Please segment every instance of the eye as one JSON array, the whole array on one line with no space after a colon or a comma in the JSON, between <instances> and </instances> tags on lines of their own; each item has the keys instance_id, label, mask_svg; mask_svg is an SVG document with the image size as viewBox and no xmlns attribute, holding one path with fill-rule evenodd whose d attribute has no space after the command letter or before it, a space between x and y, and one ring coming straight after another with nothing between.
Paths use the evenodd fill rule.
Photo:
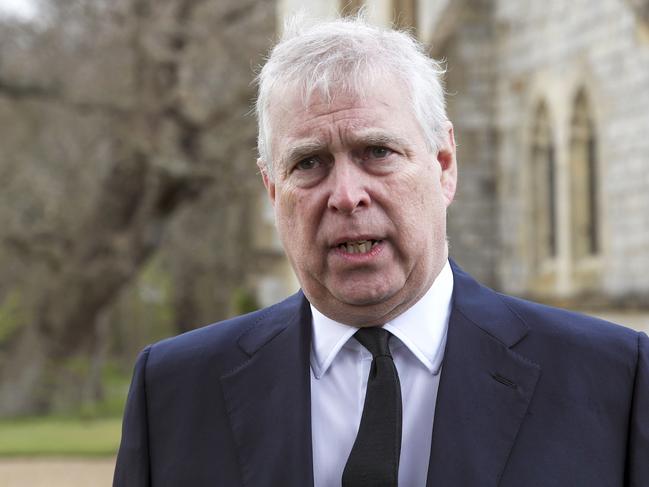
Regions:
<instances>
[{"instance_id":1,"label":"eye","mask_svg":"<svg viewBox=\"0 0 649 487\"><path fill-rule=\"evenodd\" d=\"M295 165L295 169L299 170L304 171L315 169L321 166L322 162L316 157L309 157L300 161Z\"/></svg>"},{"instance_id":2,"label":"eye","mask_svg":"<svg viewBox=\"0 0 649 487\"><path fill-rule=\"evenodd\" d=\"M381 159L388 157L392 152L391 150L385 147L381 146L372 146L367 148L366 153L368 158Z\"/></svg>"}]
</instances>

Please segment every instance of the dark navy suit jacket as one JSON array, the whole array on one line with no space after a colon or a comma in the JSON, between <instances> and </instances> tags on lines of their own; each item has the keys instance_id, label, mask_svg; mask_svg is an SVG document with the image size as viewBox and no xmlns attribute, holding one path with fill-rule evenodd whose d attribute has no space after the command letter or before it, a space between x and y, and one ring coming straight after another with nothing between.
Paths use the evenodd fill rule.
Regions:
<instances>
[{"instance_id":1,"label":"dark navy suit jacket","mask_svg":"<svg viewBox=\"0 0 649 487\"><path fill-rule=\"evenodd\" d=\"M588 487L649 487L649 340L647 336L603 321L501 295L484 287L453 265L455 282L452 309L434 423L428 481L430 487ZM114 483L117 487L218 487L308 487L313 485L310 421L310 381L309 360L311 321L309 304L300 292L275 306L171 338L144 349L137 362L128 400Z\"/></svg>"}]
</instances>

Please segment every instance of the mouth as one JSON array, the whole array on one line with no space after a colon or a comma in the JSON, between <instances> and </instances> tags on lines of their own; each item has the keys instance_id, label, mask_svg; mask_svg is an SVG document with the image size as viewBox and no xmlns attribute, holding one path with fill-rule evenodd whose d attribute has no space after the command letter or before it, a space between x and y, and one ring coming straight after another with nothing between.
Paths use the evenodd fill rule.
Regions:
<instances>
[{"instance_id":1,"label":"mouth","mask_svg":"<svg viewBox=\"0 0 649 487\"><path fill-rule=\"evenodd\" d=\"M368 253L374 248L382 242L382 240L369 239L369 240L346 241L339 244L335 247L339 250L350 254L361 254Z\"/></svg>"}]
</instances>

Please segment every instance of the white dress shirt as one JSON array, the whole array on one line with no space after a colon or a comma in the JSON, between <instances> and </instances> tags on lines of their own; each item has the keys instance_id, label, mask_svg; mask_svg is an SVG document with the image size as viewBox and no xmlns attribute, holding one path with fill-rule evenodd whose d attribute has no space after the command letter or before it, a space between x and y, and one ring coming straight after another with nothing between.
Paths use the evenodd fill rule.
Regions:
<instances>
[{"instance_id":1,"label":"white dress shirt","mask_svg":"<svg viewBox=\"0 0 649 487\"><path fill-rule=\"evenodd\" d=\"M383 326L395 336L390 341L390 347L400 379L402 399L402 441L399 472L399 486L404 487L420 487L426 484L436 399L449 319L453 286L453 275L448 261L427 293L409 309ZM370 353L352 337L357 328L333 321L311 306L313 321L311 356L311 411L314 482L315 487L339 487L346 462L359 429L372 357Z\"/></svg>"}]
</instances>

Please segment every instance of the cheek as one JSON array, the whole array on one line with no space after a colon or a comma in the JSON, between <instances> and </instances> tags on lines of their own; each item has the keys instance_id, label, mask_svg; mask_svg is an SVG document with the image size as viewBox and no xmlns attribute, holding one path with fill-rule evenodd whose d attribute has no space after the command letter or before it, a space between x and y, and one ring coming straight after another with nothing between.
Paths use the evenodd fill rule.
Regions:
<instances>
[{"instance_id":1,"label":"cheek","mask_svg":"<svg viewBox=\"0 0 649 487\"><path fill-rule=\"evenodd\" d=\"M428 249L440 238L439 234L445 227L445 204L439 186L429 174L423 174L409 182L407 186L400 188L403 195L407 195L398 204L397 210L402 216L402 227L399 232L402 241L415 253ZM395 187L392 194L398 194Z\"/></svg>"},{"instance_id":2,"label":"cheek","mask_svg":"<svg viewBox=\"0 0 649 487\"><path fill-rule=\"evenodd\" d=\"M439 186L429 172L424 172L409 176L402 186L391 190L391 194L401 194L403 199L401 203L404 211L408 213L410 218L416 220L418 226L429 220L433 215L437 214L439 206L443 204L442 195Z\"/></svg>"},{"instance_id":3,"label":"cheek","mask_svg":"<svg viewBox=\"0 0 649 487\"><path fill-rule=\"evenodd\" d=\"M291 253L295 256L307 253L309 247L306 241L312 238L312 227L314 224L314 217L309 213L310 206L305 195L301 195L294 192L287 191L277 199L275 208L277 225L282 241L287 252Z\"/></svg>"}]
</instances>

